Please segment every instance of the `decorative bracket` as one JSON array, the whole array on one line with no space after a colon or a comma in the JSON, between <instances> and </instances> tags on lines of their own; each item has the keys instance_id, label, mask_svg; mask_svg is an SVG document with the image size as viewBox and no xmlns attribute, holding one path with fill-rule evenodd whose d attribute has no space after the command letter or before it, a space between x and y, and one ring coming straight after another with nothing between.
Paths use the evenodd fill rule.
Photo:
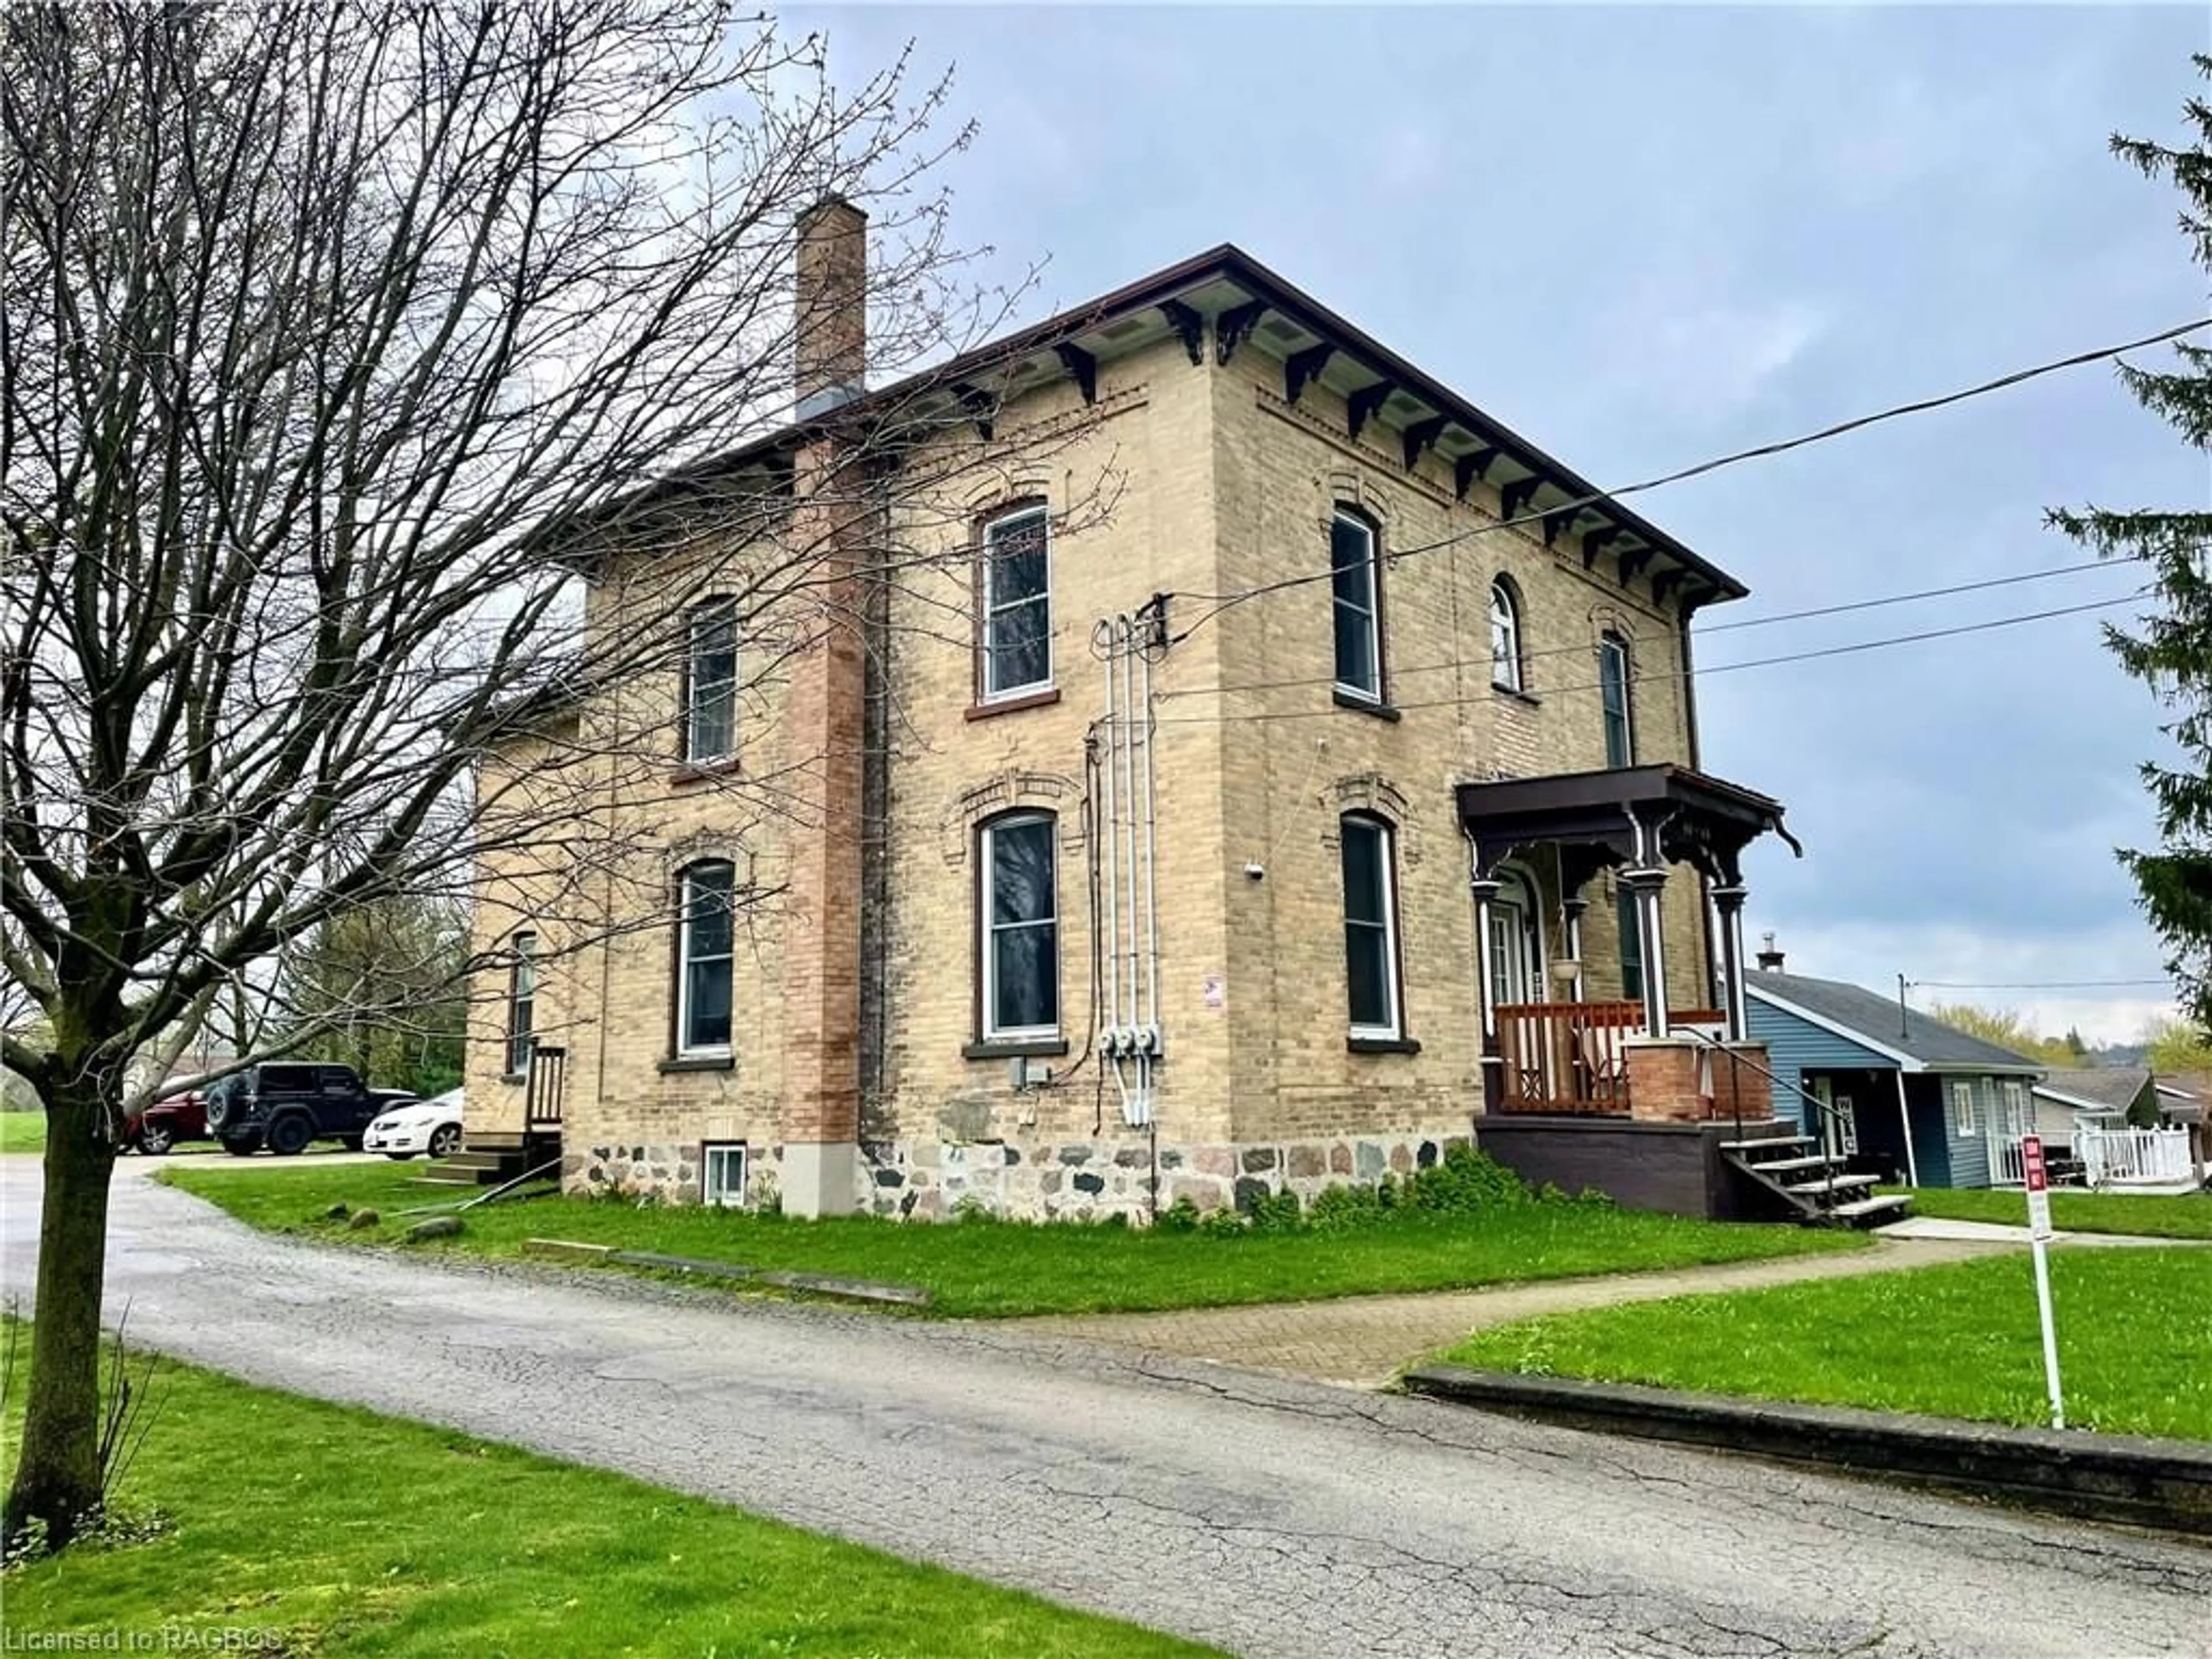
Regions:
<instances>
[{"instance_id":1,"label":"decorative bracket","mask_svg":"<svg viewBox=\"0 0 2212 1659\"><path fill-rule=\"evenodd\" d=\"M1409 471L1415 467L1422 453L1434 445L1449 422L1448 417L1440 416L1412 423L1404 428L1402 435L1405 464Z\"/></svg>"},{"instance_id":2,"label":"decorative bracket","mask_svg":"<svg viewBox=\"0 0 2212 1659\"><path fill-rule=\"evenodd\" d=\"M1619 556L1620 581L1624 587L1628 586L1633 580L1650 562L1655 555L1655 550L1646 544L1624 549Z\"/></svg>"},{"instance_id":3,"label":"decorative bracket","mask_svg":"<svg viewBox=\"0 0 2212 1659\"><path fill-rule=\"evenodd\" d=\"M1459 456L1455 462L1455 478L1457 499L1465 501L1473 483L1484 477L1501 452L1494 447L1477 449Z\"/></svg>"},{"instance_id":4,"label":"decorative bracket","mask_svg":"<svg viewBox=\"0 0 2212 1659\"><path fill-rule=\"evenodd\" d=\"M1502 516L1507 520L1514 519L1526 508L1543 481L1540 475L1532 474L1524 477L1507 482L1501 489Z\"/></svg>"},{"instance_id":5,"label":"decorative bracket","mask_svg":"<svg viewBox=\"0 0 2212 1659\"><path fill-rule=\"evenodd\" d=\"M1325 342L1315 346L1293 352L1285 360L1285 400L1292 405L1297 404L1304 388L1319 376L1334 354L1335 347Z\"/></svg>"},{"instance_id":6,"label":"decorative bracket","mask_svg":"<svg viewBox=\"0 0 2212 1659\"><path fill-rule=\"evenodd\" d=\"M1204 359L1204 317L1195 308L1181 301L1170 300L1161 303L1158 308L1182 342L1193 366L1201 366Z\"/></svg>"},{"instance_id":7,"label":"decorative bracket","mask_svg":"<svg viewBox=\"0 0 2212 1659\"><path fill-rule=\"evenodd\" d=\"M1216 321L1216 352L1218 362L1224 367L1231 362L1237 347L1252 332L1268 308L1266 301L1257 300L1221 312Z\"/></svg>"},{"instance_id":8,"label":"decorative bracket","mask_svg":"<svg viewBox=\"0 0 2212 1659\"><path fill-rule=\"evenodd\" d=\"M1583 510L1578 507L1569 507L1545 515L1542 523L1543 539L1547 547L1553 546L1560 535L1568 532Z\"/></svg>"},{"instance_id":9,"label":"decorative bracket","mask_svg":"<svg viewBox=\"0 0 2212 1659\"><path fill-rule=\"evenodd\" d=\"M1618 525L1609 525L1584 533L1582 538L1582 561L1585 571L1593 570L1598 556L1605 547L1621 535L1622 532Z\"/></svg>"},{"instance_id":10,"label":"decorative bracket","mask_svg":"<svg viewBox=\"0 0 2212 1659\"><path fill-rule=\"evenodd\" d=\"M994 400L987 393L969 383L955 383L952 389L968 415L976 426L980 436L987 443L994 438Z\"/></svg>"},{"instance_id":11,"label":"decorative bracket","mask_svg":"<svg viewBox=\"0 0 2212 1659\"><path fill-rule=\"evenodd\" d=\"M1395 382L1383 380L1354 391L1347 399L1348 435L1356 441L1368 419L1380 410L1396 390Z\"/></svg>"},{"instance_id":12,"label":"decorative bracket","mask_svg":"<svg viewBox=\"0 0 2212 1659\"><path fill-rule=\"evenodd\" d=\"M1651 586L1654 602L1664 605L1668 597L1683 580L1687 573L1677 567L1658 572L1652 576Z\"/></svg>"},{"instance_id":13,"label":"decorative bracket","mask_svg":"<svg viewBox=\"0 0 2212 1659\"><path fill-rule=\"evenodd\" d=\"M1097 362L1094 355L1070 343L1060 343L1054 349L1063 366L1075 380L1086 406L1095 404L1097 386Z\"/></svg>"}]
</instances>

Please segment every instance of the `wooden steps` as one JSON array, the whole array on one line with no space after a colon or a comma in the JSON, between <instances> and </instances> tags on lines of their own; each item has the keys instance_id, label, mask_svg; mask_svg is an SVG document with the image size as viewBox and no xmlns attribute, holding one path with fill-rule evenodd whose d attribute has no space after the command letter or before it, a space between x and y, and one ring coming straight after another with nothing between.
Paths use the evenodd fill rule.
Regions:
<instances>
[{"instance_id":1,"label":"wooden steps","mask_svg":"<svg viewBox=\"0 0 2212 1659\"><path fill-rule=\"evenodd\" d=\"M1720 1143L1722 1158L1741 1176L1786 1204L1802 1225L1872 1226L1902 1218L1910 1209L1911 1200L1905 1195L1871 1195L1868 1190L1876 1182L1874 1176L1843 1172L1840 1160L1820 1152L1810 1136L1770 1136Z\"/></svg>"},{"instance_id":2,"label":"wooden steps","mask_svg":"<svg viewBox=\"0 0 2212 1659\"><path fill-rule=\"evenodd\" d=\"M549 1164L556 1164L561 1155L561 1139L558 1133L492 1132L467 1137L462 1150L429 1166L423 1174L415 1177L414 1184L447 1188L495 1187L503 1185Z\"/></svg>"}]
</instances>

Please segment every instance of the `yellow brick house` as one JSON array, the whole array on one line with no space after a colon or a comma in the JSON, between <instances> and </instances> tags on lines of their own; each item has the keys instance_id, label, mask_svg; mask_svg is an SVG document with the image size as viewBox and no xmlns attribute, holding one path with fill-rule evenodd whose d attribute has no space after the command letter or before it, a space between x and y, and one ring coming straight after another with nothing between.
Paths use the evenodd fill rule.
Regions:
<instances>
[{"instance_id":1,"label":"yellow brick house","mask_svg":"<svg viewBox=\"0 0 2212 1659\"><path fill-rule=\"evenodd\" d=\"M590 626L634 629L681 605L680 645L664 670L592 690L549 713L486 786L523 788L551 754L666 749L595 794L588 839L625 872L548 900L544 861L482 856L477 942L500 976L479 1000L467 1086L472 1146L558 1143L566 1185L823 1214L866 1210L935 1218L969 1200L1016 1216L1147 1214L1184 1196L1205 1206L1413 1168L1470 1134L1537 1176L1616 1187L1626 1200L1708 1211L1716 1121L1769 1091L1714 1057L1742 1061L1740 851L1781 822L1777 804L1702 771L1689 673L1692 618L1743 585L1233 246L1215 249L894 386L866 386L864 220L836 201L814 212L800 241L798 418L714 469L776 494L778 517L687 512L679 527L625 538L590 567ZM830 550L803 629L718 595L717 576L796 538ZM865 428L877 497L825 489Z\"/></svg>"}]
</instances>

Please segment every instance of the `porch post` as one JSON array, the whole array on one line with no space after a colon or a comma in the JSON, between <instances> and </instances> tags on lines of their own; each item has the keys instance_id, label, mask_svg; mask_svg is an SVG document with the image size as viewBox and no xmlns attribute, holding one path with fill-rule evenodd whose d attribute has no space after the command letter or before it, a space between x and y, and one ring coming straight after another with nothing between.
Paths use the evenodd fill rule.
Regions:
<instances>
[{"instance_id":1,"label":"porch post","mask_svg":"<svg viewBox=\"0 0 2212 1659\"><path fill-rule=\"evenodd\" d=\"M1748 1040L1747 1010L1743 975L1742 914L1748 890L1739 881L1712 887L1711 896L1718 915L1722 961L1722 974L1728 1036L1731 1042Z\"/></svg>"},{"instance_id":2,"label":"porch post","mask_svg":"<svg viewBox=\"0 0 2212 1659\"><path fill-rule=\"evenodd\" d=\"M1493 903L1503 885L1483 868L1475 842L1470 836L1470 890L1474 915L1476 976L1480 1030L1480 1062L1485 1114L1494 1114L1500 1109L1504 1096L1503 1060L1498 1037L1495 972L1490 945Z\"/></svg>"},{"instance_id":3,"label":"porch post","mask_svg":"<svg viewBox=\"0 0 2212 1659\"><path fill-rule=\"evenodd\" d=\"M1585 973L1583 953L1583 920L1588 902L1577 893L1561 901L1566 953L1577 967L1570 991L1570 1000L1579 1004L1586 1000Z\"/></svg>"},{"instance_id":4,"label":"porch post","mask_svg":"<svg viewBox=\"0 0 2212 1659\"><path fill-rule=\"evenodd\" d=\"M1904 1134L1908 1184L1917 1188L1919 1185L1911 1117L1904 1072L1901 1066L1894 1072L1901 1128Z\"/></svg>"},{"instance_id":5,"label":"porch post","mask_svg":"<svg viewBox=\"0 0 2212 1659\"><path fill-rule=\"evenodd\" d=\"M1664 1037L1669 1031L1662 925L1662 894L1668 874L1664 867L1623 869L1617 878L1629 888L1635 900L1643 981L1643 995L1646 1030L1650 1037Z\"/></svg>"}]
</instances>

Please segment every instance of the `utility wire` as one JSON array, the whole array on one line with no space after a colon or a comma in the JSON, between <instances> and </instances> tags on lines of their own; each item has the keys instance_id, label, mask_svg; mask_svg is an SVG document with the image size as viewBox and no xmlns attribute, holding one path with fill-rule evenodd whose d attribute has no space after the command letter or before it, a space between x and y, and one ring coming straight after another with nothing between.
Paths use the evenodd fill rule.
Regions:
<instances>
[{"instance_id":1,"label":"utility wire","mask_svg":"<svg viewBox=\"0 0 2212 1659\"><path fill-rule=\"evenodd\" d=\"M2062 981L1973 982L1919 981L1907 981L1908 988L1960 990L2031 990L2112 988L2165 987L2172 982L2165 978L2140 978L2136 979L2098 979Z\"/></svg>"},{"instance_id":2,"label":"utility wire","mask_svg":"<svg viewBox=\"0 0 2212 1659\"><path fill-rule=\"evenodd\" d=\"M1954 637L2115 607L2143 597L2148 589L2084 604L1820 648L1723 664L1632 675L1632 684L1705 677L1752 669L1855 654L1881 648ZM1324 708L1159 718L1159 724L1217 724L1229 720L1259 720L1334 716L1342 711L1333 703ZM1413 701L1389 705L1394 712L1401 713L1426 708L1468 706L1489 700L1489 690L1474 696ZM1578 685L1546 688L1546 696L1603 690L1601 681ZM1219 688L1221 693L1256 688Z\"/></svg>"},{"instance_id":3,"label":"utility wire","mask_svg":"<svg viewBox=\"0 0 2212 1659\"><path fill-rule=\"evenodd\" d=\"M1429 543L1384 553L1386 563L1448 548L1482 534L1534 523L1563 512L1606 504L1620 498L1680 483L1753 459L1767 458L1839 437L1875 424L1948 406L2053 374L2168 342L2212 325L2212 318L2203 318L2126 342L2108 345L2029 367L1962 389L1893 406L1796 436L1724 455L1650 478L1460 531ZM1170 639L1170 645L1181 642L1227 609L1259 597L1334 578L1335 571L1329 568L1224 594L1174 592L1169 597L1193 599L1212 606Z\"/></svg>"},{"instance_id":4,"label":"utility wire","mask_svg":"<svg viewBox=\"0 0 2212 1659\"><path fill-rule=\"evenodd\" d=\"M1886 595L1706 627L1698 635L1700 639L1717 632L1817 618L2000 587L2140 562L2140 555L2128 555L1936 588ZM1194 696L1282 689L1334 683L1334 675L1326 674L1265 681L1164 690L1155 693L1156 702ZM1495 658L1486 654L1419 665L1390 666L1393 679L1466 668L1495 667ZM1563 654L1586 654L1595 648L1590 641L1521 652L1521 664Z\"/></svg>"}]
</instances>

